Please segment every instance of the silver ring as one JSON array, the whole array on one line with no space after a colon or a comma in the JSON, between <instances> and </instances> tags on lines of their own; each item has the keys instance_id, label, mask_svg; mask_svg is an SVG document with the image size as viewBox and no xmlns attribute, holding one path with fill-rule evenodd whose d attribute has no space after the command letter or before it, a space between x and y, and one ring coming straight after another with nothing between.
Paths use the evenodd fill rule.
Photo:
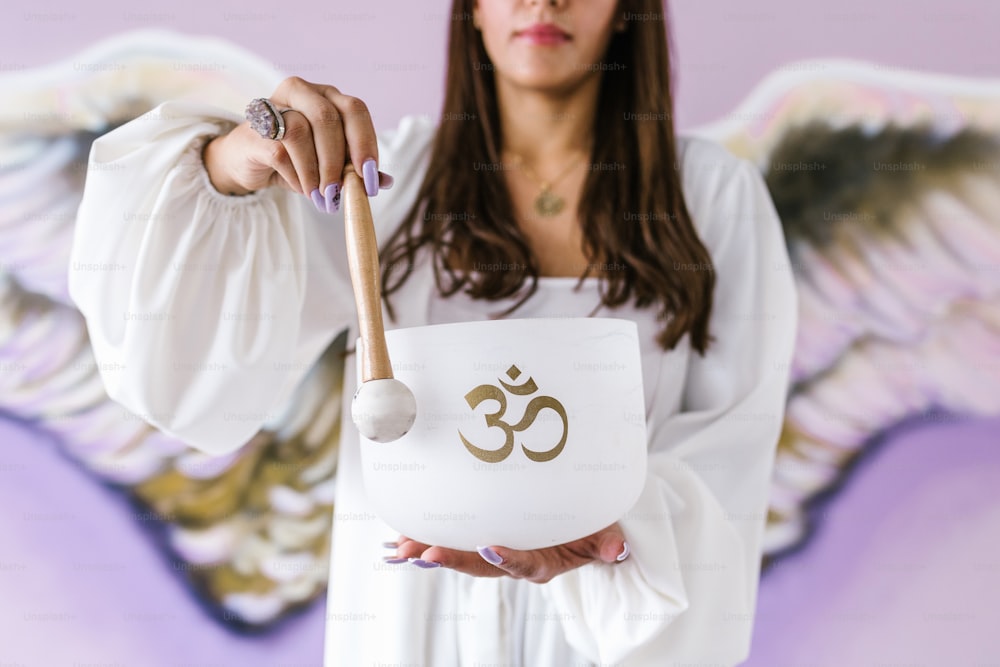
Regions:
<instances>
[{"instance_id":1,"label":"silver ring","mask_svg":"<svg viewBox=\"0 0 1000 667\"><path fill-rule=\"evenodd\" d=\"M285 134L285 124L282 114L292 109L277 109L273 103L267 98L255 98L246 106L245 116L254 130L264 138L280 141Z\"/></svg>"}]
</instances>

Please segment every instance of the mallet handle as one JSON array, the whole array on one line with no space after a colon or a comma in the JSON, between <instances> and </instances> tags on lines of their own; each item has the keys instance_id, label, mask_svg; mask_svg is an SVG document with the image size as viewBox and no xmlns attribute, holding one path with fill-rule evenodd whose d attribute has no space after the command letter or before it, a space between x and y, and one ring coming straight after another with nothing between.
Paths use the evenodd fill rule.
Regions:
<instances>
[{"instance_id":1,"label":"mallet handle","mask_svg":"<svg viewBox=\"0 0 1000 667\"><path fill-rule=\"evenodd\" d=\"M369 201L363 181L350 163L344 169L341 197L344 213L346 244L349 267L358 314L360 335L363 348L357 352L360 356L362 381L394 378L386 342L382 314L380 270L377 241Z\"/></svg>"}]
</instances>

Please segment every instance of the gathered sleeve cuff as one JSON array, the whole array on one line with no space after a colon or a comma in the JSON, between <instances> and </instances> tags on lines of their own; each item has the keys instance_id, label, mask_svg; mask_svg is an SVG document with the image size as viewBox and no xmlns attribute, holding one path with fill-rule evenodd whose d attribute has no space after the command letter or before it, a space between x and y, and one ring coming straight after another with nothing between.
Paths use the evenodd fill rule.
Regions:
<instances>
[{"instance_id":1,"label":"gathered sleeve cuff","mask_svg":"<svg viewBox=\"0 0 1000 667\"><path fill-rule=\"evenodd\" d=\"M86 319L92 345L108 395L147 422L207 453L220 454L236 449L252 437L288 397L332 338L355 319L347 269L332 262L320 225L340 225L332 217L318 214L306 198L276 187L238 198L221 194L211 185L200 154L207 139L226 132L238 121L223 110L198 104L169 102L97 139L92 148L83 200L78 213L69 276L70 295Z\"/></svg>"}]
</instances>

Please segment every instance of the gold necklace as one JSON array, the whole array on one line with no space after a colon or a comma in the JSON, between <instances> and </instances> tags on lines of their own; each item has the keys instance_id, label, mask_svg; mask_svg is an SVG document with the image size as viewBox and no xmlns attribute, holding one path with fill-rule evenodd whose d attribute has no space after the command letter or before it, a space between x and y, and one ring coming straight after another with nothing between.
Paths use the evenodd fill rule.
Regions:
<instances>
[{"instance_id":1,"label":"gold necklace","mask_svg":"<svg viewBox=\"0 0 1000 667\"><path fill-rule=\"evenodd\" d=\"M528 178L540 186L540 191L534 201L534 209L540 216L551 217L560 213L565 206L565 200L552 192L552 188L560 181L578 164L578 160L573 160L566 168L550 181L543 180L528 166L520 155L512 154L513 165L518 169L523 171Z\"/></svg>"}]
</instances>

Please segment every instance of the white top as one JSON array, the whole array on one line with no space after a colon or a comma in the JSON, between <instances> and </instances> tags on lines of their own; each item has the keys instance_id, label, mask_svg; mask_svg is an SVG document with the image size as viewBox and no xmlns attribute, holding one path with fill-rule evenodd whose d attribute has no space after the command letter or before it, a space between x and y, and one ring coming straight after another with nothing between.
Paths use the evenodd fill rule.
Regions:
<instances>
[{"instance_id":1,"label":"white top","mask_svg":"<svg viewBox=\"0 0 1000 667\"><path fill-rule=\"evenodd\" d=\"M633 551L623 564L583 566L541 585L506 578L477 579L446 570L384 565L382 543L396 535L371 513L360 480L358 435L348 419L342 434L334 523L325 665L606 665L737 664L748 654L773 457L781 424L796 320L794 288L779 223L761 178L752 165L701 139L680 139L685 201L717 268L712 347L704 357L692 353L686 338L670 353L655 345L653 312L625 306L612 314L637 321L640 330L649 438L649 473L643 496L620 522ZM186 103L169 103L95 141L72 256L69 293L86 317L97 361L110 396L163 430L209 453L233 451L277 415L309 368L337 333L356 324L339 217L318 213L307 198L274 188L246 197L227 197L212 189L198 154L199 137L225 131L235 119L224 110ZM379 238L384 240L413 202L425 168L434 127L427 119L409 118L380 138L380 167L396 177L396 186L371 200ZM506 305L438 296L425 264L393 298L399 327L483 318ZM598 301L596 279L574 292L575 279L542 278L539 290L516 316L588 316ZM345 396L353 394L354 362L348 362Z\"/></svg>"}]
</instances>

